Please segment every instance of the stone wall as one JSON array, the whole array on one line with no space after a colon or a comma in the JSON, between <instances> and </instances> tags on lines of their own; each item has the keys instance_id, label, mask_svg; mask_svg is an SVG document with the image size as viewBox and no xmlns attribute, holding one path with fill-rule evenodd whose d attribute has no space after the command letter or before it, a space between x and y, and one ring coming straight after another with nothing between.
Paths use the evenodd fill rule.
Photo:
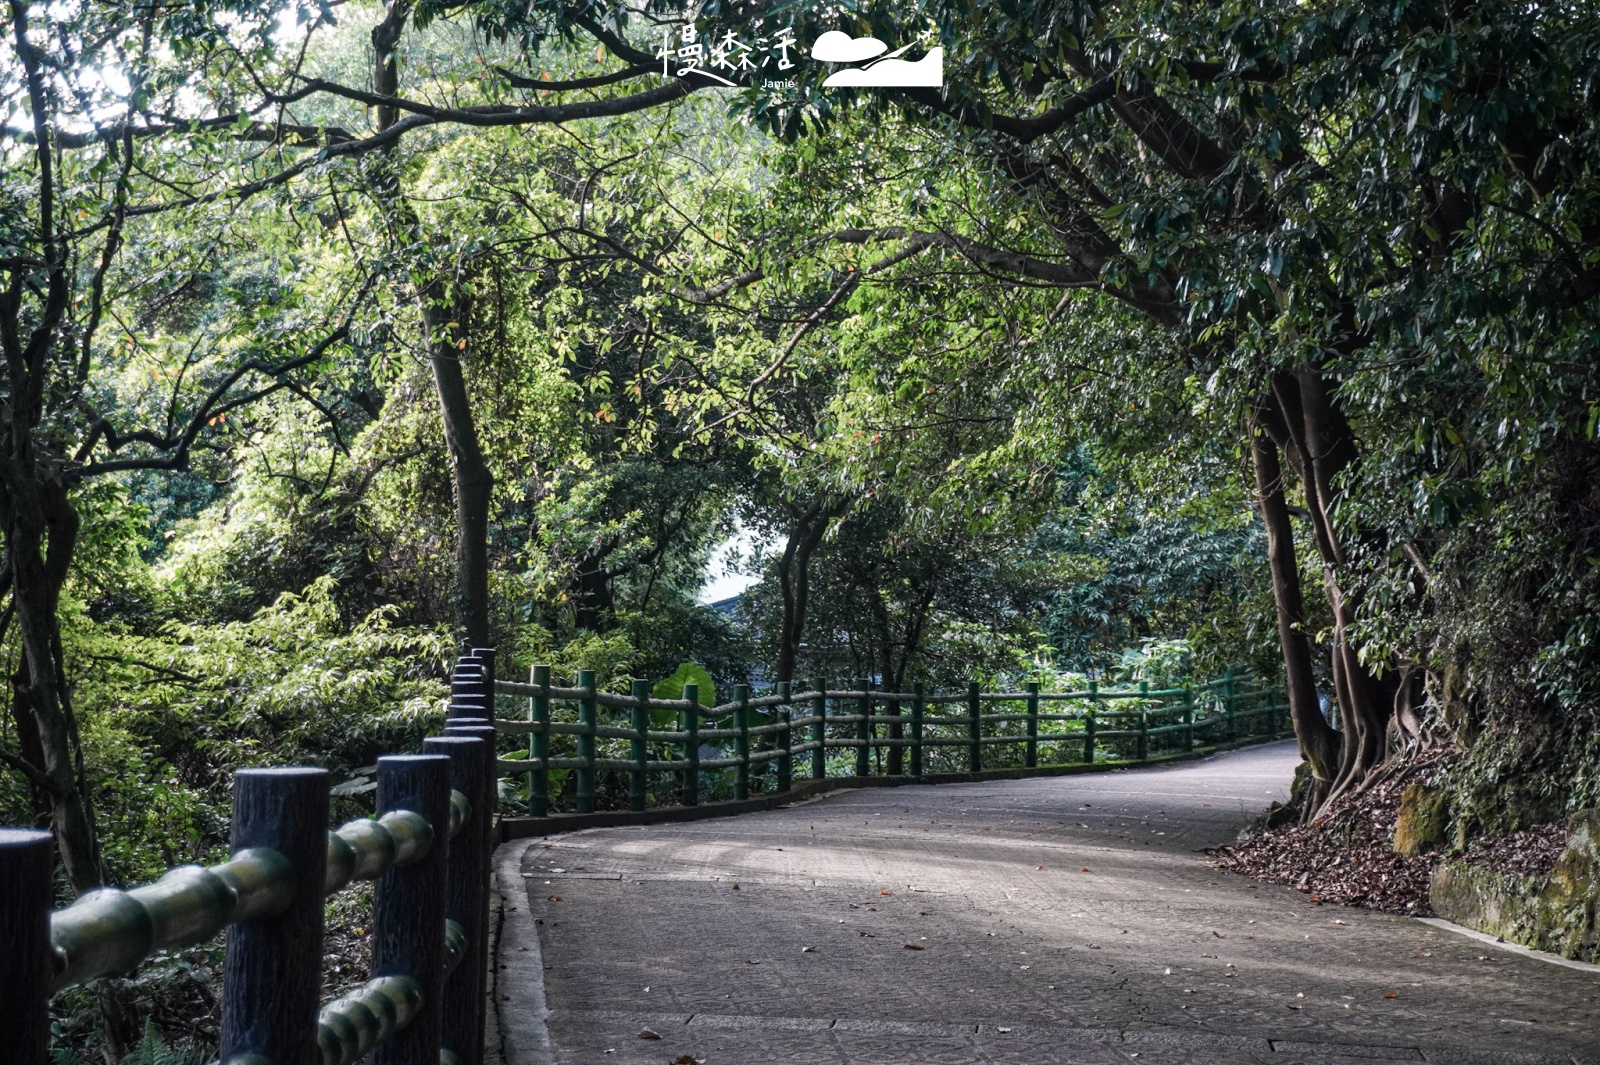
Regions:
<instances>
[{"instance_id":1,"label":"stone wall","mask_svg":"<svg viewBox=\"0 0 1600 1065\"><path fill-rule=\"evenodd\" d=\"M1600 963L1600 929L1597 925L1597 909L1600 905L1600 808L1574 814L1569 824L1566 847L1548 876L1514 876L1483 865L1447 860L1435 870L1430 889L1430 902L1436 914L1455 923L1534 948L1593 963Z\"/></svg>"}]
</instances>

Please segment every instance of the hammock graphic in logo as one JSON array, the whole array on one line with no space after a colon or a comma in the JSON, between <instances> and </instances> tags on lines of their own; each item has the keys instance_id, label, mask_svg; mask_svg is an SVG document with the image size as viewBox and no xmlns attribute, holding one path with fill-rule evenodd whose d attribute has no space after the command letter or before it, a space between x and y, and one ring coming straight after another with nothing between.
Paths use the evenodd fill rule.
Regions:
<instances>
[{"instance_id":1,"label":"hammock graphic in logo","mask_svg":"<svg viewBox=\"0 0 1600 1065\"><path fill-rule=\"evenodd\" d=\"M940 87L943 83L943 48L933 48L921 59L913 62L897 58L913 46L907 45L886 55L888 45L873 37L853 38L841 31L828 31L817 39L811 51L811 58L820 62L854 64L872 60L864 66L855 66L832 73L823 83L823 87Z\"/></svg>"}]
</instances>

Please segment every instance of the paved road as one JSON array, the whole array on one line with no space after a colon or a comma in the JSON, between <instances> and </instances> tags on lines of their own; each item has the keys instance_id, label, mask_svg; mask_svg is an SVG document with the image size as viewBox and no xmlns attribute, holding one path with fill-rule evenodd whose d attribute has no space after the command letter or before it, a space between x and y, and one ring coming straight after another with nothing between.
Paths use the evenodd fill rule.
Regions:
<instances>
[{"instance_id":1,"label":"paved road","mask_svg":"<svg viewBox=\"0 0 1600 1065\"><path fill-rule=\"evenodd\" d=\"M519 1017L524 1035L536 1025L542 971L553 1057L563 1065L738 1065L768 1061L831 1065L962 1065L973 1062L1335 1065L1387 1060L1506 1065L1600 1064L1600 976L1514 956L1412 920L1311 903L1304 894L1216 871L1201 852L1285 792L1296 758L1292 744L1276 744L1176 766L1061 778L853 791L770 812L680 825L595 830L534 842L520 860L531 914L519 905L508 921L539 921L537 949L505 947L501 1009ZM536 1048L511 1054L507 1065L543 1065Z\"/></svg>"}]
</instances>

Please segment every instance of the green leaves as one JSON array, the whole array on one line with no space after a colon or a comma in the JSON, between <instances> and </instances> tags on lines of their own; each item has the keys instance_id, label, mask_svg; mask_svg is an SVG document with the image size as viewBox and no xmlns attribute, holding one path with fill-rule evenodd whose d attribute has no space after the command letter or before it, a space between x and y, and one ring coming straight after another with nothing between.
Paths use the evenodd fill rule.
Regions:
<instances>
[{"instance_id":1,"label":"green leaves","mask_svg":"<svg viewBox=\"0 0 1600 1065\"><path fill-rule=\"evenodd\" d=\"M702 706L713 706L718 705L714 680L703 666L690 662L681 663L670 676L656 683L652 688L652 697L660 699L684 699L684 685L693 684L698 686L697 699Z\"/></svg>"}]
</instances>

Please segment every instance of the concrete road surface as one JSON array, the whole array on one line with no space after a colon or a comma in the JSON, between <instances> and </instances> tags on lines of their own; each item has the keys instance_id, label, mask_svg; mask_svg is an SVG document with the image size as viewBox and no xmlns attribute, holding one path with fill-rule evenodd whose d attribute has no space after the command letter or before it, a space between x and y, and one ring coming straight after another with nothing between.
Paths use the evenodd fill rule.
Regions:
<instances>
[{"instance_id":1,"label":"concrete road surface","mask_svg":"<svg viewBox=\"0 0 1600 1065\"><path fill-rule=\"evenodd\" d=\"M1419 921L1312 903L1305 894L1216 871L1204 853L1285 792L1297 759L1293 743L1282 743L1165 767L1030 780L857 790L774 811L678 825L600 829L510 845L502 851L502 880L523 878L525 897L510 891L498 993L510 1065L744 1065L756 1062L869 1065L997 1063L1258 1063L1322 1065L1395 1060L1492 1065L1600 1064L1600 976L1515 956Z\"/></svg>"}]
</instances>

